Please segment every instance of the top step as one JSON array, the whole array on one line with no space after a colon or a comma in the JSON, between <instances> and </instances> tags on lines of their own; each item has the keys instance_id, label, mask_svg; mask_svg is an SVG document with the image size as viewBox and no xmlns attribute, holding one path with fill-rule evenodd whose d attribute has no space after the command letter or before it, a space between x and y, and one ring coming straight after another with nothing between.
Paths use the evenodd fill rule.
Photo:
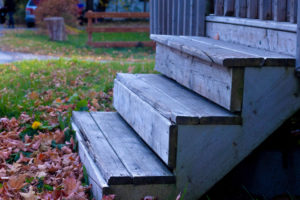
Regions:
<instances>
[{"instance_id":1,"label":"top step","mask_svg":"<svg viewBox=\"0 0 300 200\"><path fill-rule=\"evenodd\" d=\"M159 43L167 46L196 57L202 60L224 66L229 67L255 67L270 66L274 66L295 67L295 58L291 56L277 53L254 48L241 45L228 43L223 41L215 40L210 38L204 37L179 36L159 35L155 35L151 34L151 39Z\"/></svg>"}]
</instances>

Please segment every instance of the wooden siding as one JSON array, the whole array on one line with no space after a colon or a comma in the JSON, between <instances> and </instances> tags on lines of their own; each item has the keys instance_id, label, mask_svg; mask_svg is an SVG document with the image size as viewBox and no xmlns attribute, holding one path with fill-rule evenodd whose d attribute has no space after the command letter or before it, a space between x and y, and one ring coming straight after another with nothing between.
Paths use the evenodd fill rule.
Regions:
<instances>
[{"instance_id":1,"label":"wooden siding","mask_svg":"<svg viewBox=\"0 0 300 200\"><path fill-rule=\"evenodd\" d=\"M234 0L214 0L214 15L219 16L233 16L243 18L247 18L267 20L272 20L276 21L285 22L297 23L297 4L298 0Z\"/></svg>"},{"instance_id":2,"label":"wooden siding","mask_svg":"<svg viewBox=\"0 0 300 200\"><path fill-rule=\"evenodd\" d=\"M177 35L203 36L205 32L205 15L206 1L200 0L151 0L150 5L150 19L151 29L150 27L151 34Z\"/></svg>"}]
</instances>

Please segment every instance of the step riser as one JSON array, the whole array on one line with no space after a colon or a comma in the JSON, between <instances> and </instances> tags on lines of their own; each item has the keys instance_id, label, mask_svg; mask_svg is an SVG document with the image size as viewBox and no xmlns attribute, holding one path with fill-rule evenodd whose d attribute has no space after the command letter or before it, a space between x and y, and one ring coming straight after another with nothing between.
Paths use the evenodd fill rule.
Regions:
<instances>
[{"instance_id":1,"label":"step riser","mask_svg":"<svg viewBox=\"0 0 300 200\"><path fill-rule=\"evenodd\" d=\"M156 49L156 62L155 69L166 76L175 80L179 83L225 108L229 110L238 112L241 111L243 91L243 84L244 68L229 68L214 64L202 61L195 57L158 43Z\"/></svg>"},{"instance_id":2,"label":"step riser","mask_svg":"<svg viewBox=\"0 0 300 200\"><path fill-rule=\"evenodd\" d=\"M159 113L148 104L143 101L135 94L121 83L117 80L115 80L114 85L114 106L119 113L125 120L140 136L159 157L171 168L175 168L176 148L176 136L177 134L176 127L168 120Z\"/></svg>"}]
</instances>

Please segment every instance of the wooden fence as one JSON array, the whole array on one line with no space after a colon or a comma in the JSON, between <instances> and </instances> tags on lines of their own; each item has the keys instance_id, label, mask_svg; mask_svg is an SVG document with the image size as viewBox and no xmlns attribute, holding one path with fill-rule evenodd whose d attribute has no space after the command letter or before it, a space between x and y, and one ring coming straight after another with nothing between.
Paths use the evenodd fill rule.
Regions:
<instances>
[{"instance_id":1,"label":"wooden fence","mask_svg":"<svg viewBox=\"0 0 300 200\"><path fill-rule=\"evenodd\" d=\"M140 18L149 18L149 13L139 12L126 12L121 13L115 12L111 13L103 12L96 12L88 11L86 15L86 17L88 20L87 32L88 34L88 40L87 44L90 46L97 47L128 47L145 46L152 47L154 46L154 42L150 41L137 41L139 42L131 41L126 41L111 42L107 41L103 42L97 42L93 41L92 36L93 32L149 32L149 26L132 26L130 27L126 26L122 26L98 27L93 25L93 19L106 18L135 18L133 19Z\"/></svg>"}]
</instances>

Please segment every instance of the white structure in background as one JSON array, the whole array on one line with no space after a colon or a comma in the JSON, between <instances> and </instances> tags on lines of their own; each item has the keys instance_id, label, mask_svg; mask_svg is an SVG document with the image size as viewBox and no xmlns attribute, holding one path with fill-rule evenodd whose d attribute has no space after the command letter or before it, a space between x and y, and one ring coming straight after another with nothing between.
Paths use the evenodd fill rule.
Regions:
<instances>
[{"instance_id":1,"label":"white structure in background","mask_svg":"<svg viewBox=\"0 0 300 200\"><path fill-rule=\"evenodd\" d=\"M143 11L149 12L149 3L147 0L146 4L145 9L144 11L144 0L110 0L106 9L106 12L145 12ZM94 0L94 10L98 11L97 10L98 4L99 4L99 0Z\"/></svg>"}]
</instances>

